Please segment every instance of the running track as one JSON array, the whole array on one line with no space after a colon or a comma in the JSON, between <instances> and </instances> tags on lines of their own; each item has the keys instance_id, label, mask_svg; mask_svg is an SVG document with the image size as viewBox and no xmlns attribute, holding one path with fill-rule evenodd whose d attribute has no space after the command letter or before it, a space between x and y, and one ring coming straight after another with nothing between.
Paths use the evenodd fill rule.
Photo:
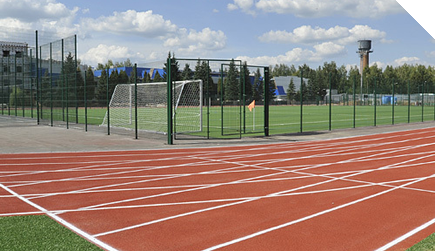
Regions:
<instances>
[{"instance_id":1,"label":"running track","mask_svg":"<svg viewBox=\"0 0 435 251\"><path fill-rule=\"evenodd\" d=\"M435 129L426 129L331 140L235 147L107 152L10 154L0 156L0 216L12 216L34 214L46 214L93 242L107 250L337 250L404 250L435 232Z\"/></svg>"}]
</instances>

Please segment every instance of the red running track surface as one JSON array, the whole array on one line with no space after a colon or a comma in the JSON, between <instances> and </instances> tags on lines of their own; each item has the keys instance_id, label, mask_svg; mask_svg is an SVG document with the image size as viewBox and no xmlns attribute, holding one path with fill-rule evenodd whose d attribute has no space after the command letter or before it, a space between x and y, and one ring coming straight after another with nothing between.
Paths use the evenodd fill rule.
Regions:
<instances>
[{"instance_id":1,"label":"red running track surface","mask_svg":"<svg viewBox=\"0 0 435 251\"><path fill-rule=\"evenodd\" d=\"M75 153L6 154L0 156L0 216L10 216L34 214L46 214L91 241L108 250L361 250L405 250L435 231L435 129L418 130L332 140L231 147L184 149Z\"/></svg>"}]
</instances>

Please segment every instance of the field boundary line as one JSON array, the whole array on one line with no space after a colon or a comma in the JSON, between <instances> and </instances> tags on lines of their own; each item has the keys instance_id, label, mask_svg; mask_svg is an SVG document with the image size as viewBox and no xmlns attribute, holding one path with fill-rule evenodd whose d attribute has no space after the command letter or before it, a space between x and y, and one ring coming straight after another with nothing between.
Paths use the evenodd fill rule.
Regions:
<instances>
[{"instance_id":1,"label":"field boundary line","mask_svg":"<svg viewBox=\"0 0 435 251\"><path fill-rule=\"evenodd\" d=\"M91 235L78 228L72 224L66 221L60 217L54 214L47 210L43 207L37 204L32 202L0 183L0 187L12 194L17 198L29 205L39 210L43 213L46 214L69 229L83 237L89 241L109 251L116 251L118 250L114 248L108 244L99 240Z\"/></svg>"},{"instance_id":2,"label":"field boundary line","mask_svg":"<svg viewBox=\"0 0 435 251\"><path fill-rule=\"evenodd\" d=\"M435 224L435 218L430 221L427 222L422 225L403 235L389 243L375 250L376 251L384 251L396 245L410 237L414 235L432 225Z\"/></svg>"}]
</instances>

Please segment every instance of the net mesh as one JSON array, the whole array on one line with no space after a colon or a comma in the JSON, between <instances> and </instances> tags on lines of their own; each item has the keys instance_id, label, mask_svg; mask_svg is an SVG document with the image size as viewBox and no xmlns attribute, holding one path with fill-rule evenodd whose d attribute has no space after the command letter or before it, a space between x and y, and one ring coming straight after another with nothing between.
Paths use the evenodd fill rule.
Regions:
<instances>
[{"instance_id":1,"label":"net mesh","mask_svg":"<svg viewBox=\"0 0 435 251\"><path fill-rule=\"evenodd\" d=\"M167 82L160 82L158 83L143 83L137 84L137 125L139 130L160 133L167 133ZM188 81L179 81L174 83L173 88L173 102L174 108L173 113L173 117L176 121L174 131L178 133L197 132L202 130L202 80L190 80ZM119 127L127 129L134 129L136 124L135 99L135 84L118 84L115 89L109 104L109 114L107 111L103 121L102 126Z\"/></svg>"}]
</instances>

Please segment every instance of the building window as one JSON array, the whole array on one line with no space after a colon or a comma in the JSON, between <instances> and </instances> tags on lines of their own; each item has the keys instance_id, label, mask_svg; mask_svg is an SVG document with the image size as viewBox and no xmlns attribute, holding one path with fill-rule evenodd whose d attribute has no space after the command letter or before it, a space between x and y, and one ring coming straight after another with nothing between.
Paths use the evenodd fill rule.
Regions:
<instances>
[{"instance_id":1,"label":"building window","mask_svg":"<svg viewBox=\"0 0 435 251\"><path fill-rule=\"evenodd\" d=\"M17 73L22 73L22 66L17 66L16 69Z\"/></svg>"},{"instance_id":2,"label":"building window","mask_svg":"<svg viewBox=\"0 0 435 251\"><path fill-rule=\"evenodd\" d=\"M23 53L20 51L16 51L15 57L16 56L17 58L21 58Z\"/></svg>"},{"instance_id":3,"label":"building window","mask_svg":"<svg viewBox=\"0 0 435 251\"><path fill-rule=\"evenodd\" d=\"M7 50L3 50L3 57L9 57L10 53L11 52Z\"/></svg>"}]
</instances>

